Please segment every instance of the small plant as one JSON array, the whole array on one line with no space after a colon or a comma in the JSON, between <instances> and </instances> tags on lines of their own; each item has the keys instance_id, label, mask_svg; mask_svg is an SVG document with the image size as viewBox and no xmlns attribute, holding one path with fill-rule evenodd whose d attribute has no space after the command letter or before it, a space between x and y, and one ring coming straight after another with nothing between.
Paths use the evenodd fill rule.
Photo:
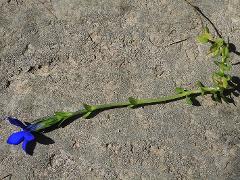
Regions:
<instances>
[{"instance_id":1,"label":"small plant","mask_svg":"<svg viewBox=\"0 0 240 180\"><path fill-rule=\"evenodd\" d=\"M186 99L187 103L192 105L198 96L210 94L213 100L217 102L222 102L222 100L228 103L230 102L231 96L228 91L233 89L237 85L232 81L232 77L228 73L232 70L231 64L229 58L229 45L221 38L214 38L210 33L208 28L206 27L201 35L197 37L197 41L201 43L210 43L209 55L214 58L214 62L217 67L218 65L218 70L212 73L212 78L213 84L211 87L205 86L200 82L196 82L196 89L190 90L180 87L176 87L176 94L157 98L153 98L143 99L131 97L125 102L110 103L106 104L93 105L83 104L83 108L81 110L74 112L57 112L52 116L43 118L36 120L31 123L25 125L20 121L14 118L8 117L10 123L20 127L24 130L12 134L8 139L7 143L16 145L23 142L23 150L28 153L28 146L31 142L36 140L35 135L43 133L46 129L51 128L56 126L59 127L65 122L72 119L76 119L80 117L89 118L98 112L109 109L126 107L135 108L147 105L154 104L167 103L173 101L182 99Z\"/></svg>"}]
</instances>

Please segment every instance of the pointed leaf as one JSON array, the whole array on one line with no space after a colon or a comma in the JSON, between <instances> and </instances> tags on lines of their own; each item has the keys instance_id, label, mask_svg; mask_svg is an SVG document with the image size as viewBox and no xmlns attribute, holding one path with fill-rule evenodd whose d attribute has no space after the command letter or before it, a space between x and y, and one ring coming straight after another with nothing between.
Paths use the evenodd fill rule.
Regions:
<instances>
[{"instance_id":1,"label":"pointed leaf","mask_svg":"<svg viewBox=\"0 0 240 180\"><path fill-rule=\"evenodd\" d=\"M184 89L180 87L176 87L175 90L176 93L179 94L183 93L185 90Z\"/></svg>"},{"instance_id":2,"label":"pointed leaf","mask_svg":"<svg viewBox=\"0 0 240 180\"><path fill-rule=\"evenodd\" d=\"M218 45L216 43L212 44L212 46L210 48L210 52L214 58L215 57L218 56L220 52L219 49Z\"/></svg>"},{"instance_id":3,"label":"pointed leaf","mask_svg":"<svg viewBox=\"0 0 240 180\"><path fill-rule=\"evenodd\" d=\"M210 33L209 28L206 26L205 26L203 31L205 32L203 33Z\"/></svg>"},{"instance_id":4,"label":"pointed leaf","mask_svg":"<svg viewBox=\"0 0 240 180\"><path fill-rule=\"evenodd\" d=\"M59 120L60 120L58 124L58 127L60 127L62 123L73 115L75 113L69 112L55 112L55 117Z\"/></svg>"},{"instance_id":5,"label":"pointed leaf","mask_svg":"<svg viewBox=\"0 0 240 180\"><path fill-rule=\"evenodd\" d=\"M196 84L198 87L204 87L204 85L199 81L197 81Z\"/></svg>"},{"instance_id":6,"label":"pointed leaf","mask_svg":"<svg viewBox=\"0 0 240 180\"><path fill-rule=\"evenodd\" d=\"M197 37L197 41L201 43L205 43L210 42L208 41L213 39L213 38L209 31L208 27L206 27L203 29L203 33Z\"/></svg>"},{"instance_id":7,"label":"pointed leaf","mask_svg":"<svg viewBox=\"0 0 240 180\"><path fill-rule=\"evenodd\" d=\"M90 116L92 112L87 112L87 113L82 116L82 117L86 119L90 117L88 116Z\"/></svg>"},{"instance_id":8,"label":"pointed leaf","mask_svg":"<svg viewBox=\"0 0 240 180\"><path fill-rule=\"evenodd\" d=\"M221 38L217 38L215 41L215 44L218 46L216 47L220 47L224 45L224 40Z\"/></svg>"},{"instance_id":9,"label":"pointed leaf","mask_svg":"<svg viewBox=\"0 0 240 180\"><path fill-rule=\"evenodd\" d=\"M226 46L224 46L222 50L222 56L228 58L229 56L229 48Z\"/></svg>"},{"instance_id":10,"label":"pointed leaf","mask_svg":"<svg viewBox=\"0 0 240 180\"><path fill-rule=\"evenodd\" d=\"M55 112L55 117L60 120L60 119L64 119L69 117L73 115L73 113L71 112Z\"/></svg>"},{"instance_id":11,"label":"pointed leaf","mask_svg":"<svg viewBox=\"0 0 240 180\"><path fill-rule=\"evenodd\" d=\"M197 37L197 41L201 43L205 43L209 42L210 38L211 40L211 35L207 33L205 33Z\"/></svg>"},{"instance_id":12,"label":"pointed leaf","mask_svg":"<svg viewBox=\"0 0 240 180\"><path fill-rule=\"evenodd\" d=\"M132 106L133 105L138 105L138 100L132 97L129 97L128 99Z\"/></svg>"},{"instance_id":13,"label":"pointed leaf","mask_svg":"<svg viewBox=\"0 0 240 180\"><path fill-rule=\"evenodd\" d=\"M132 108L136 107L134 106L136 105L130 105L127 107Z\"/></svg>"},{"instance_id":14,"label":"pointed leaf","mask_svg":"<svg viewBox=\"0 0 240 180\"><path fill-rule=\"evenodd\" d=\"M222 87L226 89L228 86L228 80L226 78L222 78Z\"/></svg>"},{"instance_id":15,"label":"pointed leaf","mask_svg":"<svg viewBox=\"0 0 240 180\"><path fill-rule=\"evenodd\" d=\"M203 95L204 97L204 95L206 91L204 88L205 87L200 87L202 97Z\"/></svg>"},{"instance_id":16,"label":"pointed leaf","mask_svg":"<svg viewBox=\"0 0 240 180\"><path fill-rule=\"evenodd\" d=\"M186 103L189 105L193 105L193 103L191 99L191 97L187 96L186 99Z\"/></svg>"},{"instance_id":17,"label":"pointed leaf","mask_svg":"<svg viewBox=\"0 0 240 180\"><path fill-rule=\"evenodd\" d=\"M219 67L222 72L229 71L231 71L231 67L232 68L230 64L225 63L221 63L220 62Z\"/></svg>"},{"instance_id":18,"label":"pointed leaf","mask_svg":"<svg viewBox=\"0 0 240 180\"><path fill-rule=\"evenodd\" d=\"M90 112L94 110L93 106L83 103L84 108L89 112Z\"/></svg>"}]
</instances>

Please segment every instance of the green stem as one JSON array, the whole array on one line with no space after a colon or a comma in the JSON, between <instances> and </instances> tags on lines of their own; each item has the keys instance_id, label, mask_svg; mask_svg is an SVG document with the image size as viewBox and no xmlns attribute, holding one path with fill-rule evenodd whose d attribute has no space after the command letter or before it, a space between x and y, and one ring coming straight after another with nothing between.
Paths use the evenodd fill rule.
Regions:
<instances>
[{"instance_id":1,"label":"green stem","mask_svg":"<svg viewBox=\"0 0 240 180\"><path fill-rule=\"evenodd\" d=\"M131 107L136 107L148 105L153 104L168 103L168 102L177 100L193 96L197 96L201 94L213 94L217 92L220 92L221 89L217 87L200 87L199 89L195 90L187 90L182 92L178 94L167 96L156 98L137 99L133 98L129 98L129 100L125 102L120 102L103 104L95 105L90 105L84 104L84 109L74 112L56 112L54 116L44 118L33 121L32 124L38 128L34 128L34 131L39 132L44 129L52 126L56 124L59 126L65 121L73 118L76 119L80 117L81 117L87 118L94 113L105 110L110 109L116 108Z\"/></svg>"},{"instance_id":2,"label":"green stem","mask_svg":"<svg viewBox=\"0 0 240 180\"><path fill-rule=\"evenodd\" d=\"M94 109L90 112L106 110L108 109L119 108L127 107L133 105L133 107L143 106L153 104L157 104L170 102L172 101L181 99L189 96L198 95L202 94L203 90L201 89L198 89L196 90L185 91L185 92L179 94L161 97L155 98L137 99L136 100L136 104L130 104L132 103L128 101L124 102L108 103L106 104L92 105L92 109ZM218 91L220 90L218 88L210 87L203 87L204 89L204 93L207 94L211 94ZM72 115L76 116L79 115L83 115L89 112L88 110L84 109L77 111Z\"/></svg>"}]
</instances>

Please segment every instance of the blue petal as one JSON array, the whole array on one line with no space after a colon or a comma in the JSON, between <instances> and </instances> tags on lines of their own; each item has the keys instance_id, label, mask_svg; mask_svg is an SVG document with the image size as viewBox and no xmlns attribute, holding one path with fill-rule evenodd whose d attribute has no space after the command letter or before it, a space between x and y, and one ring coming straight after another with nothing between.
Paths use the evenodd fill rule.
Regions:
<instances>
[{"instance_id":1,"label":"blue petal","mask_svg":"<svg viewBox=\"0 0 240 180\"><path fill-rule=\"evenodd\" d=\"M29 146L28 145L35 140L35 138L30 132L26 131L24 133L24 140L22 145L22 149L28 154L29 154Z\"/></svg>"},{"instance_id":2,"label":"blue petal","mask_svg":"<svg viewBox=\"0 0 240 180\"><path fill-rule=\"evenodd\" d=\"M18 145L19 144L24 140L24 136L25 132L23 131L19 131L21 132L12 133L14 134L10 135L7 141L8 144Z\"/></svg>"},{"instance_id":3,"label":"blue petal","mask_svg":"<svg viewBox=\"0 0 240 180\"><path fill-rule=\"evenodd\" d=\"M24 141L31 141L35 140L35 138L33 134L32 134L28 131L24 131Z\"/></svg>"},{"instance_id":4,"label":"blue petal","mask_svg":"<svg viewBox=\"0 0 240 180\"><path fill-rule=\"evenodd\" d=\"M22 144L22 148L27 154L28 152L28 145L29 141L24 140Z\"/></svg>"},{"instance_id":5,"label":"blue petal","mask_svg":"<svg viewBox=\"0 0 240 180\"><path fill-rule=\"evenodd\" d=\"M9 117L8 118L9 122L14 125L20 127L24 129L26 126L19 120L15 118Z\"/></svg>"}]
</instances>

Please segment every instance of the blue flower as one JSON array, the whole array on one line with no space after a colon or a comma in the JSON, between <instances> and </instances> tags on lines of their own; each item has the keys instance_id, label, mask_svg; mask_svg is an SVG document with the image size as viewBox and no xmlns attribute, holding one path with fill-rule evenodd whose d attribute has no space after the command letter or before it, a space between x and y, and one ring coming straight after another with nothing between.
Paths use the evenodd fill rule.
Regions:
<instances>
[{"instance_id":1,"label":"blue flower","mask_svg":"<svg viewBox=\"0 0 240 180\"><path fill-rule=\"evenodd\" d=\"M24 124L19 120L15 118L9 117L8 118L9 122L14 125L22 128L22 131L16 132L11 134L8 139L7 142L8 144L17 145L23 142L22 144L22 148L27 154L28 152L28 148L30 144L36 140L35 135L34 137L33 133L35 129L35 125L34 127L33 124L26 125Z\"/></svg>"},{"instance_id":2,"label":"blue flower","mask_svg":"<svg viewBox=\"0 0 240 180\"><path fill-rule=\"evenodd\" d=\"M23 123L19 120L15 118L11 117L8 117L8 121L12 124L18 127L22 128L22 130L18 132L12 133L9 137L7 141L8 144L17 145L21 143L22 143L22 149L28 154L32 155L33 153L34 148L37 142L41 143L42 144L51 144L55 142L50 138L49 138L42 134L42 132L46 132L50 130L50 129L53 130L53 128L60 127L60 126L63 122L69 118L70 118L75 114L72 112L55 112L54 116L45 117L38 119L35 120L30 123Z\"/></svg>"}]
</instances>

